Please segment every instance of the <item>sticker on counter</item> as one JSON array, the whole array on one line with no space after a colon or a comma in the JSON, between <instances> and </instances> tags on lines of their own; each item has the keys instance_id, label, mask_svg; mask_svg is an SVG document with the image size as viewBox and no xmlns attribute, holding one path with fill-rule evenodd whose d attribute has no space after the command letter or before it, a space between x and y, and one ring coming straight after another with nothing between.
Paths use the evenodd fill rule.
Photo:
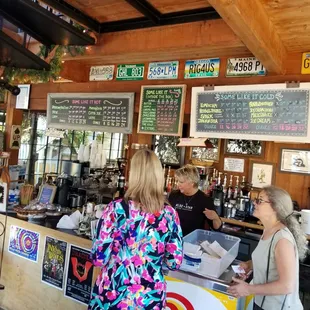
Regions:
<instances>
[{"instance_id":1,"label":"sticker on counter","mask_svg":"<svg viewBox=\"0 0 310 310\"><path fill-rule=\"evenodd\" d=\"M42 266L41 281L58 289L63 290L63 283L64 277L66 256L67 250L67 242L56 239L46 236L45 241L44 253L43 255Z\"/></svg>"},{"instance_id":2,"label":"sticker on counter","mask_svg":"<svg viewBox=\"0 0 310 310\"><path fill-rule=\"evenodd\" d=\"M92 283L93 271L93 267L92 263L90 259L90 251L85 249L70 245L69 256L69 260L67 266L67 275L64 295L69 298L79 302L83 304L88 305L91 297Z\"/></svg>"},{"instance_id":3,"label":"sticker on counter","mask_svg":"<svg viewBox=\"0 0 310 310\"><path fill-rule=\"evenodd\" d=\"M154 62L149 64L147 77L149 80L160 79L177 79L178 75L179 61L172 61L170 62Z\"/></svg>"},{"instance_id":4,"label":"sticker on counter","mask_svg":"<svg viewBox=\"0 0 310 310\"><path fill-rule=\"evenodd\" d=\"M190 60L186 61L184 75L184 79L201 78L218 77L219 75L220 58L211 58L210 59Z\"/></svg>"},{"instance_id":5,"label":"sticker on counter","mask_svg":"<svg viewBox=\"0 0 310 310\"><path fill-rule=\"evenodd\" d=\"M9 242L8 251L13 254L17 255L23 258L34 262L38 262L38 258L39 240L40 234L32 231L21 228L17 226L11 225L10 230Z\"/></svg>"}]
</instances>

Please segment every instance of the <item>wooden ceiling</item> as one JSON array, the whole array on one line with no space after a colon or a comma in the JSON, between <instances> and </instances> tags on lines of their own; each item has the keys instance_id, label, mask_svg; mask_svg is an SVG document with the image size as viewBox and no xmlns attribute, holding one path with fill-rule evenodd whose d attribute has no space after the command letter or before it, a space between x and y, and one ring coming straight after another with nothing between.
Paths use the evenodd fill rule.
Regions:
<instances>
[{"instance_id":1,"label":"wooden ceiling","mask_svg":"<svg viewBox=\"0 0 310 310\"><path fill-rule=\"evenodd\" d=\"M100 26L97 45L93 47L83 56L75 59L89 64L112 63L123 59L123 62L134 61L169 60L181 57L188 58L230 56L244 56L253 55L260 59L268 71L280 74L286 73L286 63L290 59L290 55L310 51L310 0L175 0L42 0L52 6L52 2L69 4L91 19ZM121 25L126 23L131 25L127 28ZM191 20L187 15L190 11ZM214 12L209 15L209 11Z\"/></svg>"},{"instance_id":2,"label":"wooden ceiling","mask_svg":"<svg viewBox=\"0 0 310 310\"><path fill-rule=\"evenodd\" d=\"M116 21L129 19L142 17L144 16L128 3L124 0L66 0L66 2L82 11L84 13L95 19L101 23L106 22ZM161 13L164 14L184 11L196 9L206 8L210 6L206 0L185 0L181 1L173 0L148 0L149 3Z\"/></svg>"},{"instance_id":3,"label":"wooden ceiling","mask_svg":"<svg viewBox=\"0 0 310 310\"><path fill-rule=\"evenodd\" d=\"M266 10L275 29L287 50L289 52L306 52L310 51L310 37L309 33L310 29L310 0L260 0Z\"/></svg>"},{"instance_id":4,"label":"wooden ceiling","mask_svg":"<svg viewBox=\"0 0 310 310\"><path fill-rule=\"evenodd\" d=\"M191 10L196 9L200 9L210 7L210 6L206 0L185 0L181 1L171 0L149 0L147 1L155 7L163 14L177 12Z\"/></svg>"},{"instance_id":5,"label":"wooden ceiling","mask_svg":"<svg viewBox=\"0 0 310 310\"><path fill-rule=\"evenodd\" d=\"M116 21L135 18L142 17L144 16L124 0L67 0L66 2L77 8L87 15L95 19L101 23L106 22Z\"/></svg>"}]
</instances>

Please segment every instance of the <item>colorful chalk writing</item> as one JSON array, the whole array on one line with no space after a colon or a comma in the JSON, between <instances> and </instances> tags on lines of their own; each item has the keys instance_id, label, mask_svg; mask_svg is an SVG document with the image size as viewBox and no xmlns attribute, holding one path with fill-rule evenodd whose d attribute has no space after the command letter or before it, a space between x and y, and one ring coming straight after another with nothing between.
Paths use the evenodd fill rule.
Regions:
<instances>
[{"instance_id":1,"label":"colorful chalk writing","mask_svg":"<svg viewBox=\"0 0 310 310\"><path fill-rule=\"evenodd\" d=\"M274 90L222 92L211 91L198 93L196 104L196 132L226 132L258 134L273 134L287 136L307 136L309 91L302 89L287 89L285 90Z\"/></svg>"},{"instance_id":2,"label":"colorful chalk writing","mask_svg":"<svg viewBox=\"0 0 310 310\"><path fill-rule=\"evenodd\" d=\"M134 98L134 93L124 93L122 94L72 94L64 96L64 94L49 94L48 103L48 110L47 114L48 118L48 128L73 129L96 130L110 132L118 132L131 133L132 129L132 125Z\"/></svg>"},{"instance_id":3,"label":"colorful chalk writing","mask_svg":"<svg viewBox=\"0 0 310 310\"><path fill-rule=\"evenodd\" d=\"M183 118L184 108L185 85L174 85L170 86L142 86L139 120L139 133L154 133L170 135L181 135L181 126Z\"/></svg>"}]
</instances>

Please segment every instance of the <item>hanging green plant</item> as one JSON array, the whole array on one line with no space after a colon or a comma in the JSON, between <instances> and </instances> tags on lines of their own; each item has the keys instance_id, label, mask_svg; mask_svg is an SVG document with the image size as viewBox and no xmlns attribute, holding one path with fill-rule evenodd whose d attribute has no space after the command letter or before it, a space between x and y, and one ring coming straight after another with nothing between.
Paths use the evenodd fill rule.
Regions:
<instances>
[{"instance_id":1,"label":"hanging green plant","mask_svg":"<svg viewBox=\"0 0 310 310\"><path fill-rule=\"evenodd\" d=\"M49 63L51 67L49 71L45 70L22 69L18 68L8 67L5 68L3 74L3 78L9 82L14 83L33 83L48 82L52 80L56 80L59 78L62 67L62 57L66 54L70 54L71 56L84 55L87 47L81 46L52 46L47 57L46 49L47 47L42 45L38 54L36 55Z\"/></svg>"}]
</instances>

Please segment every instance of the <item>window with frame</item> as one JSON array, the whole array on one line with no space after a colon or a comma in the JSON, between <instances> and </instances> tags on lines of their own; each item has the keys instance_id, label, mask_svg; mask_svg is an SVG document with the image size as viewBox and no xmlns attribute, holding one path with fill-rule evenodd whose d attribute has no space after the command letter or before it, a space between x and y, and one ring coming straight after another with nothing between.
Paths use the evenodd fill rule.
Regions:
<instances>
[{"instance_id":1,"label":"window with frame","mask_svg":"<svg viewBox=\"0 0 310 310\"><path fill-rule=\"evenodd\" d=\"M61 162L64 160L77 161L78 150L81 144L89 145L94 140L103 143L103 150L106 151L106 157L108 162L114 162L118 158L123 156L125 146L128 140L128 136L120 133L110 133L87 131L65 130L64 134L64 138L54 138L46 136L46 115L39 113L24 113L22 129L21 147L19 151L19 165L26 166L26 179L31 183L37 184L39 178L48 173L60 174Z\"/></svg>"}]
</instances>

